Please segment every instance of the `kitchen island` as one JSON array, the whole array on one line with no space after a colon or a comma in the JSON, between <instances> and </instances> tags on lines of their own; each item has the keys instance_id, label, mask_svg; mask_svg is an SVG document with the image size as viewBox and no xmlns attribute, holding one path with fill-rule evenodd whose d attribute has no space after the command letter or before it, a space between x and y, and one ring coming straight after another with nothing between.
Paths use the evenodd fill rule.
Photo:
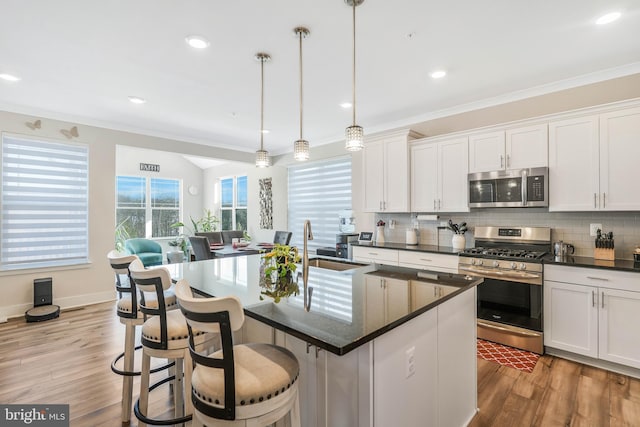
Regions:
<instances>
[{"instance_id":1,"label":"kitchen island","mask_svg":"<svg viewBox=\"0 0 640 427\"><path fill-rule=\"evenodd\" d=\"M303 296L291 297L276 304L269 299L260 300L259 276L261 255L253 255L172 265L174 277L187 279L196 293L209 296L237 295L245 308L246 320L242 333L236 337L237 341L274 343L289 348L300 361L300 385L301 418L303 426L463 426L470 421L476 410L476 286L483 280L446 273L432 273L404 268L376 265L348 265L341 271L323 268L309 267L309 285L314 288L310 312L304 311Z\"/></svg>"}]
</instances>

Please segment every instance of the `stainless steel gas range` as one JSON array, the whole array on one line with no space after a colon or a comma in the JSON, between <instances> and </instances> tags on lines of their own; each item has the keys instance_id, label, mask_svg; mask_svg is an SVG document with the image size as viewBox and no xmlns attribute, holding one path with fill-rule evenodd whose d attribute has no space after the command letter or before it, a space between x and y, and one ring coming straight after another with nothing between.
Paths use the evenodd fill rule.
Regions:
<instances>
[{"instance_id":1,"label":"stainless steel gas range","mask_svg":"<svg viewBox=\"0 0 640 427\"><path fill-rule=\"evenodd\" d=\"M543 271L542 258L551 250L551 229L544 227L495 227L479 226L474 229L476 247L465 250L459 257L459 273L474 276L483 277L485 282L478 287L478 303L477 307L478 337L522 349L543 354L543 303L542 299Z\"/></svg>"}]
</instances>

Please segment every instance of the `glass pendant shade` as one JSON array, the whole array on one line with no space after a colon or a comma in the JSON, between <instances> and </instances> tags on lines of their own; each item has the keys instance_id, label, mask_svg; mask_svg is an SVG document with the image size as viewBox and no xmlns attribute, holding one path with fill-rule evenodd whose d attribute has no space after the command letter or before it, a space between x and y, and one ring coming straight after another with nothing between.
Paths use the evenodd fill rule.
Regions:
<instances>
[{"instance_id":1,"label":"glass pendant shade","mask_svg":"<svg viewBox=\"0 0 640 427\"><path fill-rule=\"evenodd\" d=\"M264 150L257 150L256 153L256 167L264 168L265 167L269 167L271 163L270 158L268 154L268 151Z\"/></svg>"},{"instance_id":2,"label":"glass pendant shade","mask_svg":"<svg viewBox=\"0 0 640 427\"><path fill-rule=\"evenodd\" d=\"M357 125L353 125L346 128L345 136L346 136L345 148L349 151L357 151L361 150L364 146L364 135L363 128Z\"/></svg>"},{"instance_id":3,"label":"glass pendant shade","mask_svg":"<svg viewBox=\"0 0 640 427\"><path fill-rule=\"evenodd\" d=\"M294 159L298 161L305 161L309 159L309 142L305 140L301 139L294 142Z\"/></svg>"}]
</instances>

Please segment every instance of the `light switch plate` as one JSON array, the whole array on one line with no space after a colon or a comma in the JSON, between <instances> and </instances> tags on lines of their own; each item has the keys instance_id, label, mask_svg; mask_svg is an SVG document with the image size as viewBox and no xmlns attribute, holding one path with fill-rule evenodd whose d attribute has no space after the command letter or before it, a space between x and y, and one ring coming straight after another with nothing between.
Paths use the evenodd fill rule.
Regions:
<instances>
[{"instance_id":1,"label":"light switch plate","mask_svg":"<svg viewBox=\"0 0 640 427\"><path fill-rule=\"evenodd\" d=\"M592 224L594 223L590 224L590 236L594 237L595 236L597 235L597 231L598 229L602 230L602 224Z\"/></svg>"}]
</instances>

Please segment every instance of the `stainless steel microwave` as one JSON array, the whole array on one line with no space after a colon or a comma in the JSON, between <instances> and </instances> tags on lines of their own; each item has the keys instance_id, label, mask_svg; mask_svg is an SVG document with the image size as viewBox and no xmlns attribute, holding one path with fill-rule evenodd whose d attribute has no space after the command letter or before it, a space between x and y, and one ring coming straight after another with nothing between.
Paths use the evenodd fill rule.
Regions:
<instances>
[{"instance_id":1,"label":"stainless steel microwave","mask_svg":"<svg viewBox=\"0 0 640 427\"><path fill-rule=\"evenodd\" d=\"M548 167L486 172L468 174L469 188L469 208L498 207L548 207Z\"/></svg>"}]
</instances>

